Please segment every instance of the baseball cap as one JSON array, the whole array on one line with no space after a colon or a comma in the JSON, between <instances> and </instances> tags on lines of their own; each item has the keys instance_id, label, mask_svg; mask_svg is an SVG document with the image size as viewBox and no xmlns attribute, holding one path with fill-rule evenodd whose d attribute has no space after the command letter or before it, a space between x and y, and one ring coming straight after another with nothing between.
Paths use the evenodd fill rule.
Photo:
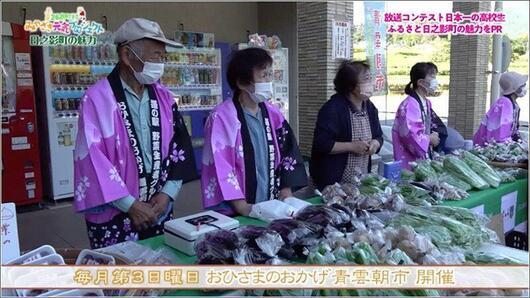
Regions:
<instances>
[{"instance_id":1,"label":"baseball cap","mask_svg":"<svg viewBox=\"0 0 530 298\"><path fill-rule=\"evenodd\" d=\"M513 93L526 83L528 79L528 75L522 75L518 73L514 72L506 72L501 74L501 76L499 80L499 84L501 88L502 95L508 95Z\"/></svg>"},{"instance_id":2,"label":"baseball cap","mask_svg":"<svg viewBox=\"0 0 530 298\"><path fill-rule=\"evenodd\" d=\"M146 19L140 18L131 18L124 22L118 29L115 33L114 42L117 46L125 45L131 42L145 38L156 40L161 42L168 46L177 47L183 47L180 43L167 39L161 29L158 23Z\"/></svg>"}]
</instances>

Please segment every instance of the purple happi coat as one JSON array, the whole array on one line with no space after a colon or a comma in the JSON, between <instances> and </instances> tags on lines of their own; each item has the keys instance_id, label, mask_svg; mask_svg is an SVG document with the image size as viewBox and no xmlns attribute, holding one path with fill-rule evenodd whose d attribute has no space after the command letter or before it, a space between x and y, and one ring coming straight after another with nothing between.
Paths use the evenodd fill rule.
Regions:
<instances>
[{"instance_id":1,"label":"purple happi coat","mask_svg":"<svg viewBox=\"0 0 530 298\"><path fill-rule=\"evenodd\" d=\"M120 81L117 66L108 77L99 81L88 89L83 97L80 111L79 126L74 154L74 207L77 212L84 212L87 221L93 223L103 223L107 222L122 212L109 203L129 195L139 199L139 174L136 160L124 121L117 103L117 96L124 98L123 88ZM157 187L158 191L166 180L190 180L196 173L190 139L181 117L177 109L175 101L168 90L160 84L156 83L147 87L149 92L156 97L159 107L159 114L161 134L161 155L162 165ZM179 158L169 158L177 152ZM99 212L89 212L95 208Z\"/></svg>"},{"instance_id":2,"label":"purple happi coat","mask_svg":"<svg viewBox=\"0 0 530 298\"><path fill-rule=\"evenodd\" d=\"M427 106L425 110L430 114L431 122L430 129L427 129L423 117L419 99L416 93L411 96L408 96L400 105L396 114L392 132L394 160L402 162L402 168L411 170L411 167L409 163L417 160L430 158L431 151L430 140L429 136L431 132L438 132L440 139L440 150L447 137L447 129L443 123L432 109L432 105L429 99L425 99Z\"/></svg>"},{"instance_id":3,"label":"purple happi coat","mask_svg":"<svg viewBox=\"0 0 530 298\"><path fill-rule=\"evenodd\" d=\"M216 107L209 116L205 126L205 141L203 151L202 170L201 179L203 204L204 208L213 209L232 216L235 212L227 202L232 200L245 199L250 204L255 203L255 198L257 183L254 156L249 133L240 103L236 100L227 100ZM279 189L287 187L298 187L307 185L307 176L297 142L289 125L278 109L266 101L260 105L266 127L268 126L267 118L270 122L269 147L269 161L274 163L269 165L271 169L269 178L269 182L273 181L274 186L269 186L269 199L277 198Z\"/></svg>"},{"instance_id":4,"label":"purple happi coat","mask_svg":"<svg viewBox=\"0 0 530 298\"><path fill-rule=\"evenodd\" d=\"M475 134L473 140L475 145L483 146L487 142L495 141L496 142L505 142L509 140L519 140L519 113L520 109L516 102L504 96L498 99L490 108L483 118L478 130Z\"/></svg>"}]
</instances>

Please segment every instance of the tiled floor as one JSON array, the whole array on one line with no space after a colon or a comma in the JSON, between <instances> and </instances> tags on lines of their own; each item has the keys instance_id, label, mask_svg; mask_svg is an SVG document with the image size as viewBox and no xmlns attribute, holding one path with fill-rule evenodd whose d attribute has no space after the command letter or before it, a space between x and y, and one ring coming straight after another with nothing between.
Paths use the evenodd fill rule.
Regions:
<instances>
[{"instance_id":1,"label":"tiled floor","mask_svg":"<svg viewBox=\"0 0 530 298\"><path fill-rule=\"evenodd\" d=\"M55 203L45 202L42 209L35 211L27 211L27 208L22 208L17 214L17 219L21 252L31 250L45 244L49 244L57 248L88 248L89 246L84 218L82 215L78 214L73 211L71 199ZM200 196L200 181L196 180L184 185L178 199L175 204L174 216L178 217L194 213L200 211L202 207Z\"/></svg>"}]
</instances>

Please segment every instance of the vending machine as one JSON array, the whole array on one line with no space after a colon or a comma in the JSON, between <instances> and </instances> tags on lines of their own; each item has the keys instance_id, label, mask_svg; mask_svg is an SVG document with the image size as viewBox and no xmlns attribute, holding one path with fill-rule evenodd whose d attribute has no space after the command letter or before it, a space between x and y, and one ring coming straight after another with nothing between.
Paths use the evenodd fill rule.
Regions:
<instances>
[{"instance_id":1,"label":"vending machine","mask_svg":"<svg viewBox=\"0 0 530 298\"><path fill-rule=\"evenodd\" d=\"M200 173L202 161L202 150L204 142L204 126L208 116L213 108L222 101L222 93L221 52L219 48L215 48L214 37L212 33L203 33L176 31L175 40L183 44L185 48L167 48L167 60L161 81L173 94L191 137L197 168Z\"/></svg>"},{"instance_id":2,"label":"vending machine","mask_svg":"<svg viewBox=\"0 0 530 298\"><path fill-rule=\"evenodd\" d=\"M279 48L275 49L265 48L269 53L273 60L272 70L273 72L273 97L269 100L278 107L287 121L289 120L289 83L288 48ZM249 45L245 43L240 43L242 44L238 44L237 49L241 50L249 47Z\"/></svg>"},{"instance_id":3,"label":"vending machine","mask_svg":"<svg viewBox=\"0 0 530 298\"><path fill-rule=\"evenodd\" d=\"M81 98L87 89L98 80L108 75L117 63L117 54L112 33L107 32L98 36L98 44L94 46L64 46L44 47L40 48L35 60L39 67L39 84L41 102L40 112L41 122L46 128L46 135L40 139L46 142L44 173L46 178L46 196L56 200L73 197L74 189L74 171L73 164L75 143L78 125L79 109Z\"/></svg>"},{"instance_id":4,"label":"vending machine","mask_svg":"<svg viewBox=\"0 0 530 298\"><path fill-rule=\"evenodd\" d=\"M1 166L2 172L2 202L14 202L17 206L31 204L40 203L42 199L42 190L41 169L36 115L35 98L29 40L29 35L21 25L2 22L2 62L1 66L2 78L2 162Z\"/></svg>"}]
</instances>

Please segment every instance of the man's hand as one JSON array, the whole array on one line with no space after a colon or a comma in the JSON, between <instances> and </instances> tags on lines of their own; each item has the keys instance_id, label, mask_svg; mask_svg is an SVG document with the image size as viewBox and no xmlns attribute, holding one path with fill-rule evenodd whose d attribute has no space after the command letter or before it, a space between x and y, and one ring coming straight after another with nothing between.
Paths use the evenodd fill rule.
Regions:
<instances>
[{"instance_id":1,"label":"man's hand","mask_svg":"<svg viewBox=\"0 0 530 298\"><path fill-rule=\"evenodd\" d=\"M433 147L437 147L439 145L440 141L440 140L439 136L437 132L432 132L434 133L431 133L429 137L430 139L430 143Z\"/></svg>"},{"instance_id":2,"label":"man's hand","mask_svg":"<svg viewBox=\"0 0 530 298\"><path fill-rule=\"evenodd\" d=\"M128 213L136 229L140 231L147 229L151 226L156 223L157 217L151 205L140 201L135 201L133 205L129 209Z\"/></svg>"},{"instance_id":3,"label":"man's hand","mask_svg":"<svg viewBox=\"0 0 530 298\"><path fill-rule=\"evenodd\" d=\"M370 148L370 146L368 142L364 141L353 141L351 142L352 146L351 151L356 154L361 155L366 155L368 152Z\"/></svg>"},{"instance_id":4,"label":"man's hand","mask_svg":"<svg viewBox=\"0 0 530 298\"><path fill-rule=\"evenodd\" d=\"M369 155L372 155L376 153L378 149L382 146L381 145L378 141L374 139L375 140L371 140L369 144L370 144L369 149Z\"/></svg>"},{"instance_id":5,"label":"man's hand","mask_svg":"<svg viewBox=\"0 0 530 298\"><path fill-rule=\"evenodd\" d=\"M165 213L168 205L171 200L171 199L167 194L160 192L161 193L157 193L151 198L150 203L157 218L157 219Z\"/></svg>"}]
</instances>

